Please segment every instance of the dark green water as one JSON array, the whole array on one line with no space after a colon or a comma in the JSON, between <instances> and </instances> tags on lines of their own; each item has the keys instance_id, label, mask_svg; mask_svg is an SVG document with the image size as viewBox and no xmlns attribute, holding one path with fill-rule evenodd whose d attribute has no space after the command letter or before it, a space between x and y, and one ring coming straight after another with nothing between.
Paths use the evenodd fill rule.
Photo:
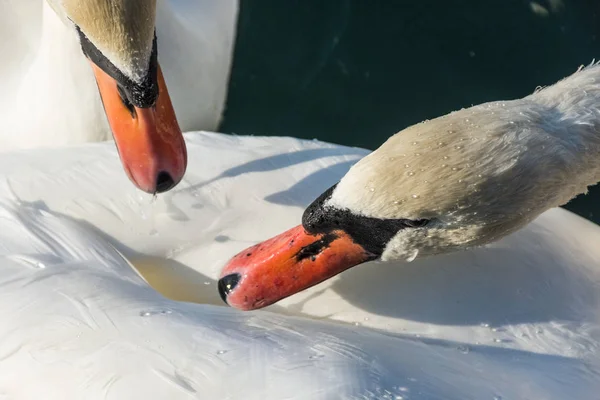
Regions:
<instances>
[{"instance_id":1,"label":"dark green water","mask_svg":"<svg viewBox=\"0 0 600 400\"><path fill-rule=\"evenodd\" d=\"M600 57L600 0L594 0L435 0L241 0L240 21L227 109L221 131L242 134L294 136L374 149L395 132L415 123L482 102L523 97L540 85L548 85L572 73L580 66ZM594 186L588 195L580 196L565 207L600 224L600 188Z\"/></svg>"}]
</instances>

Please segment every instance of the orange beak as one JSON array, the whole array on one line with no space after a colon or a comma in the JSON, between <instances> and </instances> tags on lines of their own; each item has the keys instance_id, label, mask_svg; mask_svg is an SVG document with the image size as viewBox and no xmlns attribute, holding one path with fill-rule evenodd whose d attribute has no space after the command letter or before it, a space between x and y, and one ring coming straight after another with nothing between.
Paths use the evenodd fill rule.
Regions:
<instances>
[{"instance_id":1,"label":"orange beak","mask_svg":"<svg viewBox=\"0 0 600 400\"><path fill-rule=\"evenodd\" d=\"M234 257L223 269L218 285L219 292L223 300L232 307L246 311L265 307L317 284L336 275L349 268L374 258L371 254L364 250L362 246L356 244L348 234L341 230L336 230L326 234L313 235L305 232L304 227L300 225L264 242L244 250Z\"/></svg>"},{"instance_id":2,"label":"orange beak","mask_svg":"<svg viewBox=\"0 0 600 400\"><path fill-rule=\"evenodd\" d=\"M140 190L150 193L164 192L170 190L178 184L184 175L187 164L187 155L185 143L168 92L160 66L158 68L158 79L159 93L155 106L147 108L137 108L132 105L128 108L124 103L119 94L117 82L94 63L90 61L97 83L104 107L123 166L129 178Z\"/></svg>"}]
</instances>

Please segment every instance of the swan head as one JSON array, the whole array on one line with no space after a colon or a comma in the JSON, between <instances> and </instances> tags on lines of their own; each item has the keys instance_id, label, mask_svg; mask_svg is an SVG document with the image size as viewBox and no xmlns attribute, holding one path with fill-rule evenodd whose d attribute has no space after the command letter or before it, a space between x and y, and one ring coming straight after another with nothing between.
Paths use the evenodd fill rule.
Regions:
<instances>
[{"instance_id":1,"label":"swan head","mask_svg":"<svg viewBox=\"0 0 600 400\"><path fill-rule=\"evenodd\" d=\"M566 145L562 133L571 129L560 113L530 99L480 105L410 127L392 137L378 149L356 163L337 184L325 192L305 210L301 225L265 242L243 251L233 258L222 271L219 290L223 299L231 306L245 310L261 308L316 284L358 264L373 260L406 262L421 257L446 253L490 243L519 229L549 208L565 203L599 177L571 178L584 175L593 168L573 169L582 162L578 144Z\"/></svg>"},{"instance_id":2,"label":"swan head","mask_svg":"<svg viewBox=\"0 0 600 400\"><path fill-rule=\"evenodd\" d=\"M187 156L185 144L158 61L155 30L156 12L156 0L48 0L50 5L65 22L73 25L79 37L83 54L88 58L97 83L104 107L124 168L132 182L143 191L153 193L170 190L181 180L186 170Z\"/></svg>"}]
</instances>

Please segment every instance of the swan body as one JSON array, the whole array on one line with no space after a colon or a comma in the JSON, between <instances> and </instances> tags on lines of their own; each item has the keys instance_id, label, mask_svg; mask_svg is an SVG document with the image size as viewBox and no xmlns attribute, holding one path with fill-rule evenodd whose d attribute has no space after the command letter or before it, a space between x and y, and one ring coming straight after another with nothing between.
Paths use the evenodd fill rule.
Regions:
<instances>
[{"instance_id":1,"label":"swan body","mask_svg":"<svg viewBox=\"0 0 600 400\"><path fill-rule=\"evenodd\" d=\"M185 180L175 189L154 199L135 190L121 172L110 143L80 145L71 148L5 153L0 158L0 244L0 309L5 320L0 326L0 393L10 398L76 399L81 398L242 398L253 399L312 398L401 398L430 399L500 398L595 399L600 388L599 347L600 260L598 227L562 209L549 210L523 229L487 247L405 263L372 264L358 267L261 311L245 313L223 306L215 287L221 268L232 254L297 222L306 206L324 190L344 176L350 167L369 153L364 150L288 138L237 137L203 132L185 135L191 162Z\"/></svg>"}]
</instances>

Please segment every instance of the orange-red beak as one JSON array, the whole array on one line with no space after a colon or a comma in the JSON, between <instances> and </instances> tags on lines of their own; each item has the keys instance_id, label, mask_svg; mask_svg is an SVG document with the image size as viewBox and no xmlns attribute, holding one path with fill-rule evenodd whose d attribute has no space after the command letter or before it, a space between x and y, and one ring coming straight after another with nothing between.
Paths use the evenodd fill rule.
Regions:
<instances>
[{"instance_id":1,"label":"orange-red beak","mask_svg":"<svg viewBox=\"0 0 600 400\"><path fill-rule=\"evenodd\" d=\"M130 180L140 189L149 193L166 192L178 184L184 175L187 164L187 156L185 143L169 95L160 67L158 67L158 79L159 95L154 106L146 108L129 107L125 105L119 93L117 82L94 63L90 61L94 72L104 107L123 166Z\"/></svg>"},{"instance_id":2,"label":"orange-red beak","mask_svg":"<svg viewBox=\"0 0 600 400\"><path fill-rule=\"evenodd\" d=\"M304 227L300 225L264 242L244 250L234 257L223 269L218 285L219 292L224 301L232 307L243 310L252 310L265 307L328 279L353 266L360 264L373 258L371 254L367 252L346 233L339 229L326 234L313 235L305 232Z\"/></svg>"}]
</instances>

